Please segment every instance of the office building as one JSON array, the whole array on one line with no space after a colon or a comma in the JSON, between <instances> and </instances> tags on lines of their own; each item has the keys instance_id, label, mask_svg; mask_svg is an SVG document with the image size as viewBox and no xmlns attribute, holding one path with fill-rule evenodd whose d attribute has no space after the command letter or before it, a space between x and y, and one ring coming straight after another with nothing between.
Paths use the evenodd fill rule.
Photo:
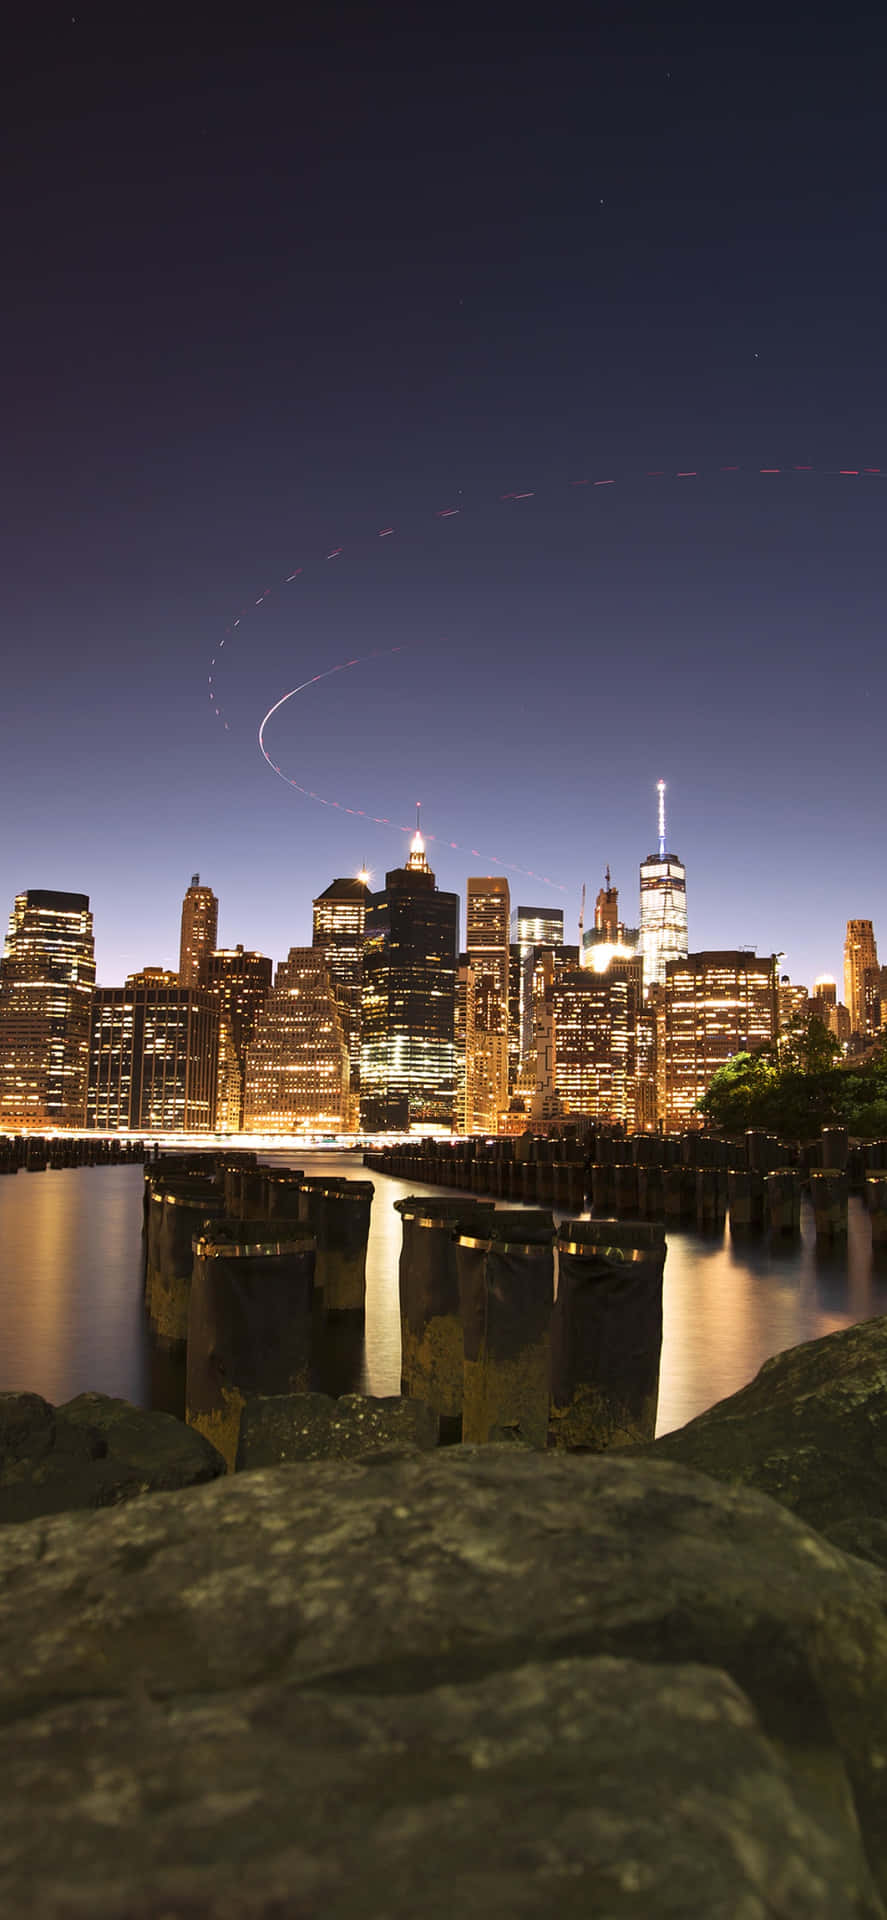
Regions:
<instances>
[{"instance_id":1,"label":"office building","mask_svg":"<svg viewBox=\"0 0 887 1920\"><path fill-rule=\"evenodd\" d=\"M218 901L210 888L201 884L199 874L194 874L190 885L184 897L181 918L180 951L178 978L183 987L198 987L201 963L204 957L217 948L218 912Z\"/></svg>"},{"instance_id":2,"label":"office building","mask_svg":"<svg viewBox=\"0 0 887 1920\"><path fill-rule=\"evenodd\" d=\"M659 780L657 787L658 799L658 850L643 862L640 869L640 939L645 990L664 983L668 962L688 955L688 939L686 870L678 858L666 850L665 783Z\"/></svg>"},{"instance_id":3,"label":"office building","mask_svg":"<svg viewBox=\"0 0 887 1920\"><path fill-rule=\"evenodd\" d=\"M717 1071L735 1054L774 1045L778 1030L778 974L776 957L757 958L746 951L705 951L666 963L662 1035L664 1047L663 1116L667 1130L680 1130L700 1123L697 1107Z\"/></svg>"},{"instance_id":4,"label":"office building","mask_svg":"<svg viewBox=\"0 0 887 1920\"><path fill-rule=\"evenodd\" d=\"M352 1090L358 1090L360 1083L360 1010L363 964L363 944L367 901L371 895L367 876L363 872L355 877L337 878L313 903L313 946L324 951L333 988L338 1002L350 1060Z\"/></svg>"},{"instance_id":5,"label":"office building","mask_svg":"<svg viewBox=\"0 0 887 1920\"><path fill-rule=\"evenodd\" d=\"M468 1064L474 1053L474 1021L475 983L474 968L467 954L463 953L458 956L456 975L454 1026L454 1061L455 1085L454 1129L459 1133L470 1134L473 1130L473 1107L470 1095Z\"/></svg>"},{"instance_id":6,"label":"office building","mask_svg":"<svg viewBox=\"0 0 887 1920\"><path fill-rule=\"evenodd\" d=\"M564 939L564 921L562 909L518 905L513 911L511 921L511 944L517 951L517 966L512 962L512 1013L514 996L515 974L520 982L519 1026L517 1036L517 1060L521 1063L532 1043L532 1019L531 974L525 973L525 963L533 948L562 948ZM515 1052L513 1036L510 1040L511 1076L515 1081Z\"/></svg>"},{"instance_id":7,"label":"office building","mask_svg":"<svg viewBox=\"0 0 887 1920\"><path fill-rule=\"evenodd\" d=\"M609 1124L620 1123L630 1129L647 1125L653 1114L652 1024L643 1004L642 958L638 955L613 959L605 970L579 966L557 970L553 982L555 1081L559 1111L562 1116L591 1116Z\"/></svg>"},{"instance_id":8,"label":"office building","mask_svg":"<svg viewBox=\"0 0 887 1920\"><path fill-rule=\"evenodd\" d=\"M366 909L361 1017L361 1127L367 1130L444 1129L454 1126L456 1089L454 1032L459 913L458 895L439 891L427 861L421 832L417 829L406 866L387 873L385 890L371 895Z\"/></svg>"},{"instance_id":9,"label":"office building","mask_svg":"<svg viewBox=\"0 0 887 1920\"><path fill-rule=\"evenodd\" d=\"M93 924L87 895L32 889L15 897L0 967L0 1130L82 1127L88 1070L91 997L95 980Z\"/></svg>"},{"instance_id":10,"label":"office building","mask_svg":"<svg viewBox=\"0 0 887 1920\"><path fill-rule=\"evenodd\" d=\"M218 1007L218 1057L215 1129L223 1133L237 1133L243 1127L246 1048L252 1037L256 1020L271 988L272 964L270 958L239 945L232 949L217 949L202 956L200 968L200 986L210 994Z\"/></svg>"},{"instance_id":11,"label":"office building","mask_svg":"<svg viewBox=\"0 0 887 1920\"><path fill-rule=\"evenodd\" d=\"M816 978L808 1006L809 1014L822 1022L843 1047L851 1039L851 1028L849 1011L844 1004L837 1001L837 987L834 978L829 975L821 975Z\"/></svg>"},{"instance_id":12,"label":"office building","mask_svg":"<svg viewBox=\"0 0 887 1920\"><path fill-rule=\"evenodd\" d=\"M473 1030L466 1065L468 1132L495 1133L508 1106L509 955L510 901L508 881L501 876L469 878L467 882L466 953L473 972Z\"/></svg>"},{"instance_id":13,"label":"office building","mask_svg":"<svg viewBox=\"0 0 887 1920\"><path fill-rule=\"evenodd\" d=\"M610 871L607 867L604 886L597 895L593 927L582 932L580 948L580 966L605 974L615 961L627 963L636 957L640 948L640 932L638 928L628 928L619 918L618 889L612 886Z\"/></svg>"},{"instance_id":14,"label":"office building","mask_svg":"<svg viewBox=\"0 0 887 1920\"><path fill-rule=\"evenodd\" d=\"M850 1020L851 1033L872 1037L880 1028L880 972L872 921L851 919L847 922L844 952L844 978L845 1000Z\"/></svg>"},{"instance_id":15,"label":"office building","mask_svg":"<svg viewBox=\"0 0 887 1920\"><path fill-rule=\"evenodd\" d=\"M101 1131L131 1130L139 1133L206 1132L214 1129L218 1078L219 1002L207 988L183 986L178 976L169 970L148 967L128 977L123 987L95 989L92 1008L86 1124Z\"/></svg>"},{"instance_id":16,"label":"office building","mask_svg":"<svg viewBox=\"0 0 887 1920\"><path fill-rule=\"evenodd\" d=\"M256 1020L253 1036L246 1048L244 1130L281 1133L307 1129L328 1132L351 1131L354 1123L348 1054L342 1020L324 953L315 947L291 948L287 960L278 964L272 987Z\"/></svg>"}]
</instances>

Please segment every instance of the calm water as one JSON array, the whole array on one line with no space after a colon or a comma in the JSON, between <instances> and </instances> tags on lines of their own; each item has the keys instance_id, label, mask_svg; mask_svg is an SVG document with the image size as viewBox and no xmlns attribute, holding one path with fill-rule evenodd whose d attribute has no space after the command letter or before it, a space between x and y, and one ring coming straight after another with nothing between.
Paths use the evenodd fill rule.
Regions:
<instances>
[{"instance_id":1,"label":"calm water","mask_svg":"<svg viewBox=\"0 0 887 1920\"><path fill-rule=\"evenodd\" d=\"M87 1389L123 1396L137 1404L176 1407L182 1390L181 1358L163 1354L151 1340L142 1299L142 1169L135 1167L80 1169L0 1177L0 1389L35 1390L57 1404ZM836 1254L816 1251L809 1208L805 1208L801 1243L774 1253L763 1240L732 1241L728 1230L709 1236L686 1232L669 1233L664 1295L664 1332L658 1431L669 1431L749 1380L765 1358L783 1348L887 1311L887 1263L873 1262L868 1222L860 1201L853 1200L847 1248ZM340 1356L339 1383L375 1394L399 1392L400 1363L397 1267L402 1225L392 1203L409 1192L437 1192L376 1174L368 1259L366 1349ZM358 1155L305 1154L265 1156L279 1166L310 1165L311 1173L365 1174Z\"/></svg>"}]
</instances>

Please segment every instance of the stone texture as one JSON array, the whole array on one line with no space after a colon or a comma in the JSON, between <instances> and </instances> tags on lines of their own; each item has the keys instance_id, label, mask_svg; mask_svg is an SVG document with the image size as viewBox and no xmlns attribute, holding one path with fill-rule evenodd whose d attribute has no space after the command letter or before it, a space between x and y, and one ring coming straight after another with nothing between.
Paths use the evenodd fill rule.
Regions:
<instances>
[{"instance_id":1,"label":"stone texture","mask_svg":"<svg viewBox=\"0 0 887 1920\"><path fill-rule=\"evenodd\" d=\"M655 1458L696 1468L728 1483L762 1490L821 1531L835 1537L845 1549L887 1566L885 1535L887 1519L887 1316L882 1316L772 1356L746 1388L721 1401L682 1428L632 1452L632 1456Z\"/></svg>"},{"instance_id":2,"label":"stone texture","mask_svg":"<svg viewBox=\"0 0 887 1920\"><path fill-rule=\"evenodd\" d=\"M180 1489L207 1482L224 1472L224 1461L206 1441L170 1415L139 1410L122 1399L87 1392L55 1409L35 1394L0 1394L0 1522L17 1522L78 1509L117 1505L148 1492Z\"/></svg>"},{"instance_id":3,"label":"stone texture","mask_svg":"<svg viewBox=\"0 0 887 1920\"><path fill-rule=\"evenodd\" d=\"M439 1440L439 1416L418 1401L395 1396L374 1398L353 1393L334 1399L320 1393L248 1396L242 1411L236 1470L324 1459L354 1459L378 1451L437 1448Z\"/></svg>"},{"instance_id":4,"label":"stone texture","mask_svg":"<svg viewBox=\"0 0 887 1920\"><path fill-rule=\"evenodd\" d=\"M550 1920L883 1920L887 1867L887 1634L878 1572L846 1556L769 1499L678 1467L634 1457L541 1455L518 1448L485 1447L250 1472L164 1499L147 1498L110 1513L55 1518L0 1532L0 1911L38 1920L366 1920L461 1914L468 1920Z\"/></svg>"}]
</instances>

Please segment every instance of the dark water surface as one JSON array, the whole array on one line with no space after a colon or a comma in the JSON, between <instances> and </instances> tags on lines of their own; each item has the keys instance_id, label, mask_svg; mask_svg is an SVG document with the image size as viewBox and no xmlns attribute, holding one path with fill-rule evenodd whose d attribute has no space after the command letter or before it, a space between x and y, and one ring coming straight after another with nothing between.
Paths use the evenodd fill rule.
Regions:
<instances>
[{"instance_id":1,"label":"dark water surface","mask_svg":"<svg viewBox=\"0 0 887 1920\"><path fill-rule=\"evenodd\" d=\"M162 1352L151 1339L143 1304L141 1223L143 1178L141 1167L100 1167L0 1177L0 1390L34 1390L57 1404L88 1388L124 1397L137 1404L176 1408L183 1386L181 1356ZM658 1432L669 1431L750 1380L764 1359L783 1348L887 1311L887 1262L873 1261L868 1220L860 1201L851 1200L848 1244L838 1252L816 1250L809 1206L804 1207L801 1242L776 1251L761 1237L733 1241L728 1228L711 1235L670 1231L665 1275L663 1348ZM436 1192L374 1173L375 1193L368 1255L366 1344L362 1352L340 1356L339 1383L379 1395L399 1392L400 1358L397 1270L402 1225L392 1203L410 1192ZM310 1172L364 1177L358 1154L305 1153L262 1156L277 1165L304 1165Z\"/></svg>"}]
</instances>

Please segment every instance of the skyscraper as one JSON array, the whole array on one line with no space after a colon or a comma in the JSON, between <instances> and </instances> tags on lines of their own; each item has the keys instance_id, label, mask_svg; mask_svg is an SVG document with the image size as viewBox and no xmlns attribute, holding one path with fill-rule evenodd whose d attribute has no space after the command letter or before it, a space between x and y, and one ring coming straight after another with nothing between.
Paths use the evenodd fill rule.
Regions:
<instances>
[{"instance_id":1,"label":"skyscraper","mask_svg":"<svg viewBox=\"0 0 887 1920\"><path fill-rule=\"evenodd\" d=\"M564 934L563 909L518 905L512 913L511 936L512 945L517 948L518 960L517 974L520 980L520 1026L518 1039L519 1061L523 1062L532 1043L532 973L526 971L525 963L533 948L558 948L563 946ZM512 1001L514 997L514 972L513 968ZM516 1076L512 1067L512 1080Z\"/></svg>"},{"instance_id":2,"label":"skyscraper","mask_svg":"<svg viewBox=\"0 0 887 1920\"><path fill-rule=\"evenodd\" d=\"M604 886L598 893L595 906L594 926L583 934L580 950L580 965L599 973L607 972L615 961L628 962L638 954L640 939L639 929L626 927L619 917L618 889L612 886L610 872L607 867Z\"/></svg>"},{"instance_id":3,"label":"skyscraper","mask_svg":"<svg viewBox=\"0 0 887 1920\"><path fill-rule=\"evenodd\" d=\"M86 1125L105 1131L128 1129L140 1132L211 1131L214 1127L218 1072L219 1005L207 989L183 987L176 973L152 966L128 977L123 987L95 989L92 1009Z\"/></svg>"},{"instance_id":4,"label":"skyscraper","mask_svg":"<svg viewBox=\"0 0 887 1920\"><path fill-rule=\"evenodd\" d=\"M361 1126L371 1131L400 1130L416 1124L430 1129L453 1127L455 1113L455 1066L454 1027L459 908L458 895L439 891L425 855L424 842L418 828L405 867L387 872L385 890L370 896L366 910L361 1017Z\"/></svg>"},{"instance_id":5,"label":"skyscraper","mask_svg":"<svg viewBox=\"0 0 887 1920\"><path fill-rule=\"evenodd\" d=\"M239 945L235 949L215 950L202 956L199 983L212 997L219 1009L218 1063L215 1127L218 1132L239 1133L243 1124L245 1063L246 1048L252 1037L256 1020L271 987L272 965L270 958Z\"/></svg>"},{"instance_id":6,"label":"skyscraper","mask_svg":"<svg viewBox=\"0 0 887 1920\"><path fill-rule=\"evenodd\" d=\"M676 856L666 851L665 782L661 780L657 783L658 801L658 851L640 865L640 933L645 990L664 983L666 966L670 961L685 957L688 952L688 933L686 887L686 870Z\"/></svg>"},{"instance_id":7,"label":"skyscraper","mask_svg":"<svg viewBox=\"0 0 887 1920\"><path fill-rule=\"evenodd\" d=\"M663 1001L662 1040L664 1047L664 1120L670 1131L698 1124L697 1103L709 1087L716 1071L737 1053L774 1044L778 1031L778 969L776 956L761 958L740 950L699 952L667 963Z\"/></svg>"},{"instance_id":8,"label":"skyscraper","mask_svg":"<svg viewBox=\"0 0 887 1920\"><path fill-rule=\"evenodd\" d=\"M361 874L356 877L337 878L313 903L313 946L324 951L334 991L338 1000L350 1060L352 1090L358 1090L360 1082L360 1005L363 964L363 943L367 901L371 895L367 879Z\"/></svg>"},{"instance_id":9,"label":"skyscraper","mask_svg":"<svg viewBox=\"0 0 887 1920\"><path fill-rule=\"evenodd\" d=\"M201 885L199 874L194 874L183 901L181 921L179 980L183 987L194 987L198 985L201 959L217 947L218 902L210 887Z\"/></svg>"},{"instance_id":10,"label":"skyscraper","mask_svg":"<svg viewBox=\"0 0 887 1920\"><path fill-rule=\"evenodd\" d=\"M274 983L256 1020L253 1036L246 1049L244 1125L246 1131L289 1132L303 1127L327 1131L351 1130L354 1117L349 1089L349 1059L340 1012L323 951L313 947L291 948L287 960L278 964Z\"/></svg>"},{"instance_id":11,"label":"skyscraper","mask_svg":"<svg viewBox=\"0 0 887 1920\"><path fill-rule=\"evenodd\" d=\"M612 960L604 971L577 966L554 970L553 991L555 1082L560 1113L592 1116L608 1123L622 1123L629 1127L642 1126L652 1117L653 1097L651 1061L652 1037L643 1030L650 1017L643 1010L642 959L638 956Z\"/></svg>"},{"instance_id":12,"label":"skyscraper","mask_svg":"<svg viewBox=\"0 0 887 1920\"><path fill-rule=\"evenodd\" d=\"M39 1127L79 1127L83 1125L89 1053L90 1005L95 979L93 924L87 895L31 889L15 897L0 969L0 1128Z\"/></svg>"},{"instance_id":13,"label":"skyscraper","mask_svg":"<svg viewBox=\"0 0 887 1920\"><path fill-rule=\"evenodd\" d=\"M876 944L871 920L851 920L847 922L844 952L844 969L845 1003L849 1011L851 1032L855 1034L873 1035L880 1026L880 978Z\"/></svg>"},{"instance_id":14,"label":"skyscraper","mask_svg":"<svg viewBox=\"0 0 887 1920\"><path fill-rule=\"evenodd\" d=\"M466 1060L466 1099L469 1131L495 1133L508 1102L509 956L510 898L508 882L503 876L469 877L467 884L466 951L473 973L473 1032Z\"/></svg>"}]
</instances>

